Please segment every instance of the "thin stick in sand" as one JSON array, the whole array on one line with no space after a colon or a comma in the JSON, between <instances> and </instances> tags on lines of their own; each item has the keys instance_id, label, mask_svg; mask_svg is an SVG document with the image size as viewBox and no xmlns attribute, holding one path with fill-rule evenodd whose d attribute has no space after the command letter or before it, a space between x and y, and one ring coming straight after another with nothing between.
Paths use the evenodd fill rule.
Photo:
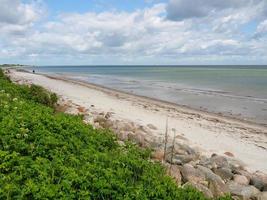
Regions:
<instances>
[{"instance_id":1,"label":"thin stick in sand","mask_svg":"<svg viewBox=\"0 0 267 200\"><path fill-rule=\"evenodd\" d=\"M165 132L164 147L164 154L163 159L165 162L166 158L166 154L168 139L168 116L166 119L166 128Z\"/></svg>"}]
</instances>

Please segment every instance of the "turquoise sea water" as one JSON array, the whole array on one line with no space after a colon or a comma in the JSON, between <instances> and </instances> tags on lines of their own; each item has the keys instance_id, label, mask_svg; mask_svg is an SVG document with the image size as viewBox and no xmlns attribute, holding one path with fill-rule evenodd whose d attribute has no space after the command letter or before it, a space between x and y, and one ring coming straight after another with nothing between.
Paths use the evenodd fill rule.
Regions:
<instances>
[{"instance_id":1,"label":"turquoise sea water","mask_svg":"<svg viewBox=\"0 0 267 200\"><path fill-rule=\"evenodd\" d=\"M73 78L132 93L145 96L151 97L194 108L236 117L264 124L267 124L267 66L169 66L79 66L44 66L40 67L35 67L36 72L52 74L63 74Z\"/></svg>"}]
</instances>

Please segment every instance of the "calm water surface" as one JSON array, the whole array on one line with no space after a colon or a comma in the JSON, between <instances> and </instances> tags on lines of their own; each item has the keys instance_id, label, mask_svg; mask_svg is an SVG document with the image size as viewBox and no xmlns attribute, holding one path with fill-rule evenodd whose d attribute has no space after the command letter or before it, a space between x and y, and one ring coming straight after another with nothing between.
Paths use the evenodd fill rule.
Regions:
<instances>
[{"instance_id":1,"label":"calm water surface","mask_svg":"<svg viewBox=\"0 0 267 200\"><path fill-rule=\"evenodd\" d=\"M241 118L260 123L267 124L267 66L170 66L172 67L164 66L43 66L34 68L38 72L52 74L62 74L70 76L73 78L136 94L151 97L194 108Z\"/></svg>"}]
</instances>

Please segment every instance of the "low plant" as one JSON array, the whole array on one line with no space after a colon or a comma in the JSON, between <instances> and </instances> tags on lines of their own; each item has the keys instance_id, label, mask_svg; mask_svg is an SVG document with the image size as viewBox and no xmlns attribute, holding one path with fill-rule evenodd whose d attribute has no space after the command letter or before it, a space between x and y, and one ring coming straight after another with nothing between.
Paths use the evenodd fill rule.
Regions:
<instances>
[{"instance_id":1,"label":"low plant","mask_svg":"<svg viewBox=\"0 0 267 200\"><path fill-rule=\"evenodd\" d=\"M149 151L141 149L130 143L120 146L115 135L108 130L99 130L83 123L80 117L56 112L50 107L53 101L47 100L46 94L42 93L42 88L34 86L30 87L16 85L7 81L0 75L0 199L142 199L195 200L202 200L206 199L202 193L192 188L179 188L172 179L166 175L165 170L160 163L152 163L149 159ZM223 199L230 199L228 196Z\"/></svg>"}]
</instances>

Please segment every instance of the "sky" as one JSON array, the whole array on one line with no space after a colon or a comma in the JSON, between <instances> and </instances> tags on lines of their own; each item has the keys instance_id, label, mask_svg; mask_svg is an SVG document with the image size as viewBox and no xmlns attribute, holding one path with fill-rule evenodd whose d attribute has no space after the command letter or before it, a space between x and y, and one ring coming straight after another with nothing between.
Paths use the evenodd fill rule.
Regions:
<instances>
[{"instance_id":1,"label":"sky","mask_svg":"<svg viewBox=\"0 0 267 200\"><path fill-rule=\"evenodd\" d=\"M0 0L0 63L14 63L34 65L169 65L200 65L267 64L267 0L193 0L104 0Z\"/></svg>"}]
</instances>

